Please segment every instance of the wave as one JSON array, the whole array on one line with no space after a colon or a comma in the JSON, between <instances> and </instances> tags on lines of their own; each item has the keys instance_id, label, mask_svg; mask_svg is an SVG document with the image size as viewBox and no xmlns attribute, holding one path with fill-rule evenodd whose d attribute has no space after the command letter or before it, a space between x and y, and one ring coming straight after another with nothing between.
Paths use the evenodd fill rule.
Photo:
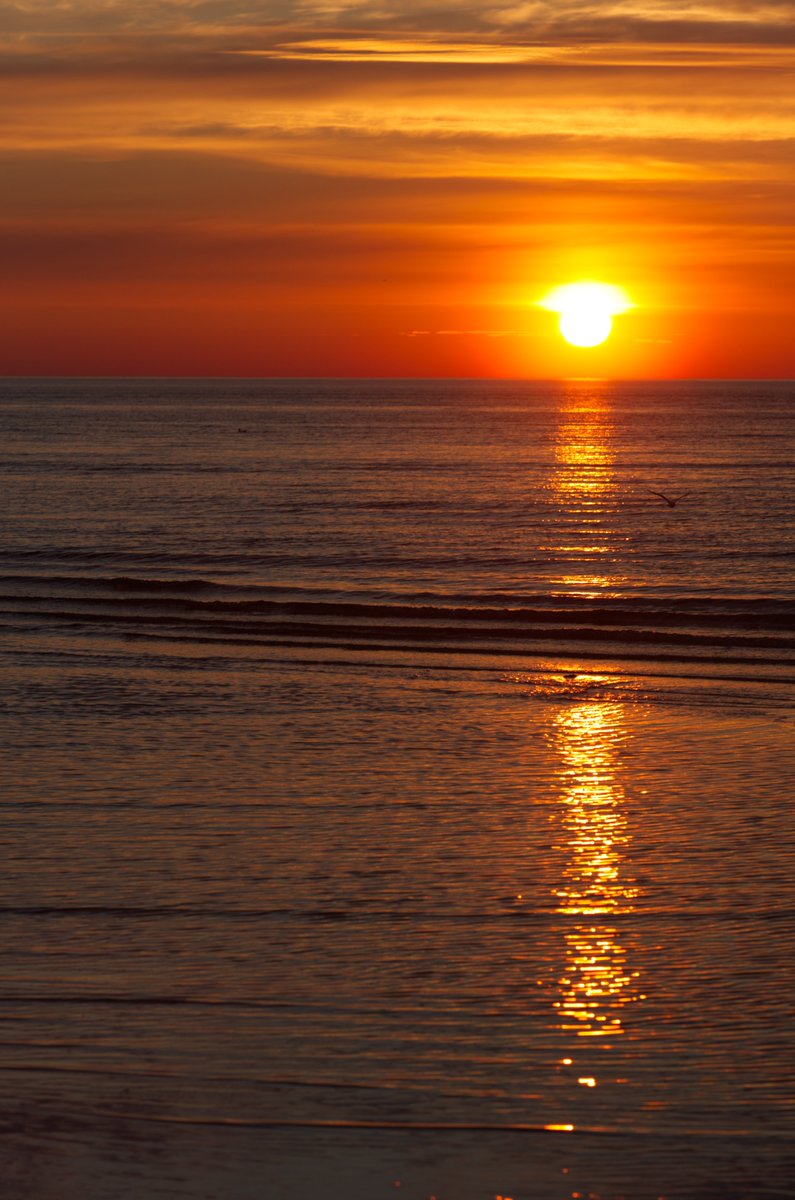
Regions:
<instances>
[{"instance_id":1,"label":"wave","mask_svg":"<svg viewBox=\"0 0 795 1200\"><path fill-rule=\"evenodd\" d=\"M515 907L513 897L492 908L451 909L431 908L400 897L388 903L363 905L357 900L354 907L311 907L301 906L245 907L179 904L140 905L106 904L29 904L0 906L0 917L63 919L86 918L138 921L143 920L173 920L196 918L229 922L270 921L311 922L394 923L489 926L521 923L558 921L561 909L556 902ZM642 913L632 910L610 912L606 919L613 925L634 925L658 921L692 924L717 922L739 925L793 920L795 913L791 905L784 903L778 906L746 904L741 908L711 904L681 908L665 904L647 905Z\"/></svg>"},{"instance_id":2,"label":"wave","mask_svg":"<svg viewBox=\"0 0 795 1200\"><path fill-rule=\"evenodd\" d=\"M170 579L162 576L39 574L25 572L0 577L0 619L9 628L166 637L174 639L252 644L436 649L460 652L582 653L589 649L615 655L619 651L639 656L763 663L795 669L795 603L777 599L728 596L683 596L675 601L648 596L605 598L558 596L548 593L520 596L507 593L478 596L471 594L392 596L381 600L361 595L291 587L218 582L204 577Z\"/></svg>"}]
</instances>

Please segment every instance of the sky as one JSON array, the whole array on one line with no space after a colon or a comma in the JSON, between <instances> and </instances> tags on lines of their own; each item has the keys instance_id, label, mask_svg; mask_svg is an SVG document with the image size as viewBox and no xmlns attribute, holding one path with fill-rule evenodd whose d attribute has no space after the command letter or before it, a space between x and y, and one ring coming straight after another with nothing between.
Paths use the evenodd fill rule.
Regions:
<instances>
[{"instance_id":1,"label":"sky","mask_svg":"<svg viewBox=\"0 0 795 1200\"><path fill-rule=\"evenodd\" d=\"M795 2L788 0L280 0L0 0L0 261L2 265L0 374L475 377L795 378ZM583 279L623 287L633 302L601 347L570 347L541 301L556 287Z\"/></svg>"}]
</instances>

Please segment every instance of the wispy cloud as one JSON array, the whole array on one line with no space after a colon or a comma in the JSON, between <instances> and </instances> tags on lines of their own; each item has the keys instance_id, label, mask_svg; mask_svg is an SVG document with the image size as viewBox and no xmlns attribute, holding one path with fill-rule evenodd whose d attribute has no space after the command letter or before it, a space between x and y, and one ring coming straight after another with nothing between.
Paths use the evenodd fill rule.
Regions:
<instances>
[{"instance_id":1,"label":"wispy cloud","mask_svg":"<svg viewBox=\"0 0 795 1200\"><path fill-rule=\"evenodd\" d=\"M450 42L442 40L414 40L396 37L381 39L358 37L338 38L308 39L283 43L267 50L244 49L229 52L243 56L256 56L289 60L344 62L398 62L421 63L525 63L550 60L553 56L549 48L509 44L468 42Z\"/></svg>"},{"instance_id":2,"label":"wispy cloud","mask_svg":"<svg viewBox=\"0 0 795 1200\"><path fill-rule=\"evenodd\" d=\"M418 38L438 42L440 54L460 55L464 44L490 45L494 54L519 40L529 46L617 41L684 42L792 44L795 34L795 5L789 0L727 0L720 3L691 3L686 0L614 0L610 4L574 0L492 0L482 3L457 3L453 0L393 0L271 0L266 4L240 3L232 0L112 0L6 0L0 4L0 31L22 48L87 38L145 39L169 37L188 45L195 41L211 48L268 49L281 39L294 43L344 35L348 46L374 38L395 46Z\"/></svg>"},{"instance_id":3,"label":"wispy cloud","mask_svg":"<svg viewBox=\"0 0 795 1200\"><path fill-rule=\"evenodd\" d=\"M527 330L504 329L439 329L435 330L415 330L401 331L400 336L413 338L418 337L461 337L494 338L525 337L529 336Z\"/></svg>"}]
</instances>

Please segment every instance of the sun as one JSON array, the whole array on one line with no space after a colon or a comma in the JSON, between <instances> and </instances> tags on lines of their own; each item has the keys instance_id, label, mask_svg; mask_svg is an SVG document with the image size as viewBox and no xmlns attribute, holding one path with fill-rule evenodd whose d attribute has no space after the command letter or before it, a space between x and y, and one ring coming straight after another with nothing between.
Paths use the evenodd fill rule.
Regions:
<instances>
[{"instance_id":1,"label":"sun","mask_svg":"<svg viewBox=\"0 0 795 1200\"><path fill-rule=\"evenodd\" d=\"M599 345L609 337L613 326L613 316L632 308L633 304L623 289L613 285L595 282L577 282L557 287L540 302L541 307L560 313L559 328L562 335L571 345L587 348Z\"/></svg>"}]
</instances>

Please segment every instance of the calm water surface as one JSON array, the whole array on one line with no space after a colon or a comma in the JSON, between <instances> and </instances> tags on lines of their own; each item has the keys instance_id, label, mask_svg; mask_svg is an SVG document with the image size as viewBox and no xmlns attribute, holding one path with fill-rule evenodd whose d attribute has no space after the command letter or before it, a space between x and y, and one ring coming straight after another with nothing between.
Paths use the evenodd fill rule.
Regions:
<instances>
[{"instance_id":1,"label":"calm water surface","mask_svg":"<svg viewBox=\"0 0 795 1200\"><path fill-rule=\"evenodd\" d=\"M749 1200L795 1195L795 848L792 801L795 656L793 386L778 384L686 384L27 380L0 388L5 529L0 558L4 807L1 1157L10 1198L157 1197L551 1200L575 1197Z\"/></svg>"}]
</instances>

